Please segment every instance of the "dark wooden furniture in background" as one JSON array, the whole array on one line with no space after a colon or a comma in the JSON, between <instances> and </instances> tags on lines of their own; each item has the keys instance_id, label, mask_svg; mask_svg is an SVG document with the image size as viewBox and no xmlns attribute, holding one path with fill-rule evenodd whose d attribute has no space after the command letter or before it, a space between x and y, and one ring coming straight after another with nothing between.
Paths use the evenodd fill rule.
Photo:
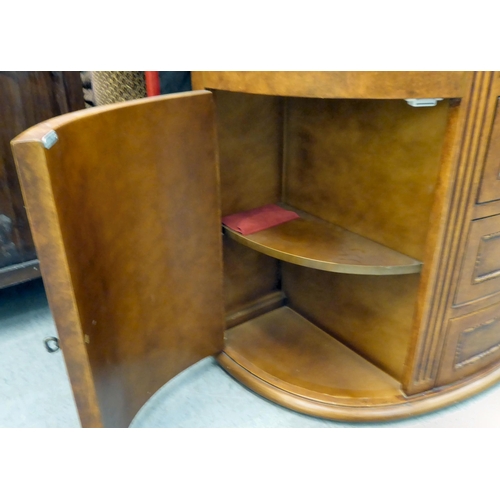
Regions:
<instances>
[{"instance_id":1,"label":"dark wooden furniture in background","mask_svg":"<svg viewBox=\"0 0 500 500\"><path fill-rule=\"evenodd\" d=\"M425 413L466 398L500 380L500 192L498 188L500 149L497 103L500 92L500 75L486 72L315 72L206 72L193 74L194 92L153 98L83 111L50 120L23 133L13 143L45 282L83 426L126 426L154 391L186 367L207 355L217 355L220 365L249 388L282 405L320 417L357 421L393 419ZM221 228L220 217L271 203L281 204L301 214L301 218L247 237ZM415 98L441 98L434 107L412 107L404 100Z\"/></svg>"},{"instance_id":2,"label":"dark wooden furniture in background","mask_svg":"<svg viewBox=\"0 0 500 500\"><path fill-rule=\"evenodd\" d=\"M12 139L27 128L49 118L65 113L84 108L82 88L79 72L11 72L1 71L0 76L0 213L0 288L8 286L40 276L39 264L30 230L10 145Z\"/></svg>"}]
</instances>

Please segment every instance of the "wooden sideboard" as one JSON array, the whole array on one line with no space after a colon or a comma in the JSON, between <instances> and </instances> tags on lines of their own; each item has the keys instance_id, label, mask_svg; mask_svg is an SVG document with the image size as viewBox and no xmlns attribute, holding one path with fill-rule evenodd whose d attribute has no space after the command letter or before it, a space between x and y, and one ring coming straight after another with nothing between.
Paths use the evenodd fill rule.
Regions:
<instances>
[{"instance_id":1,"label":"wooden sideboard","mask_svg":"<svg viewBox=\"0 0 500 500\"><path fill-rule=\"evenodd\" d=\"M79 72L12 72L0 71L0 103L1 115L0 140L0 288L8 286L40 276L39 264L29 226L10 146L10 140L27 128L51 117L84 108L82 88Z\"/></svg>"},{"instance_id":2,"label":"wooden sideboard","mask_svg":"<svg viewBox=\"0 0 500 500\"><path fill-rule=\"evenodd\" d=\"M468 397L500 381L500 159L499 74L484 72L194 72L192 92L156 97L77 112L40 123L12 141L43 275L83 426L126 426L151 395L175 375L205 356L216 355L221 366L250 389L284 406L319 417L355 421L387 420L423 414ZM275 203L298 213L300 218L246 237L221 225L221 217ZM422 108L422 99L439 99Z\"/></svg>"}]
</instances>

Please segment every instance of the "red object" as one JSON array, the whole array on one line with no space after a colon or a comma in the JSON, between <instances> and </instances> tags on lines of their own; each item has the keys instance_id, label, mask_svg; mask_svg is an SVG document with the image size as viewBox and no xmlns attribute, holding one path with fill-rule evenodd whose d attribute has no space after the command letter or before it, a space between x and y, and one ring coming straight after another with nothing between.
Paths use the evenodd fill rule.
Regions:
<instances>
[{"instance_id":1,"label":"red object","mask_svg":"<svg viewBox=\"0 0 500 500\"><path fill-rule=\"evenodd\" d=\"M160 86L159 71L145 71L146 92L148 97L160 95Z\"/></svg>"},{"instance_id":2,"label":"red object","mask_svg":"<svg viewBox=\"0 0 500 500\"><path fill-rule=\"evenodd\" d=\"M259 208L226 216L222 218L222 223L231 229L235 230L243 235L247 235L258 232L295 219L300 218L295 212L284 209L274 204L270 204Z\"/></svg>"}]
</instances>

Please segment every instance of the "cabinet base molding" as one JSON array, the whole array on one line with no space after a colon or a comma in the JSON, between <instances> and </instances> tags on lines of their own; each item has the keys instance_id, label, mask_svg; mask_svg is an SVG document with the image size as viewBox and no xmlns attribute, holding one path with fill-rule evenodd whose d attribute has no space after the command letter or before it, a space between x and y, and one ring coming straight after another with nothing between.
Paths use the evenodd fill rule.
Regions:
<instances>
[{"instance_id":1,"label":"cabinet base molding","mask_svg":"<svg viewBox=\"0 0 500 500\"><path fill-rule=\"evenodd\" d=\"M252 391L282 406L307 415L326 419L350 422L368 422L397 420L414 417L454 405L487 389L500 381L500 367L496 366L477 375L459 383L412 396L407 396L402 392L398 395L394 395L393 400L377 401L367 398L327 398L323 401L302 396L277 387L257 376L225 353L221 352L216 358L219 364L225 371Z\"/></svg>"}]
</instances>

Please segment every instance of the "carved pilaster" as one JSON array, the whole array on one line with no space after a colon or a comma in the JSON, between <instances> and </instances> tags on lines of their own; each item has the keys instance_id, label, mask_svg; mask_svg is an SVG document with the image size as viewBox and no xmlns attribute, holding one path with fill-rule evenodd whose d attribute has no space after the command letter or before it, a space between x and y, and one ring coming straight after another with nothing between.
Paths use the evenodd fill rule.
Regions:
<instances>
[{"instance_id":1,"label":"carved pilaster","mask_svg":"<svg viewBox=\"0 0 500 500\"><path fill-rule=\"evenodd\" d=\"M494 96L492 90L494 76L492 72L475 72L472 78L469 95L463 98L459 107L450 110L450 124L444 151L440 185L438 189L432 220L433 227L430 234L428 245L429 251L425 261L414 329L413 346L409 354L407 376L404 382L406 392L412 394L434 388L441 357L446 328L447 310L451 305L454 282L456 282L466 237L467 228L473 208L473 197L476 193L478 176L485 159L487 141L492 125L494 113Z\"/></svg>"}]
</instances>

